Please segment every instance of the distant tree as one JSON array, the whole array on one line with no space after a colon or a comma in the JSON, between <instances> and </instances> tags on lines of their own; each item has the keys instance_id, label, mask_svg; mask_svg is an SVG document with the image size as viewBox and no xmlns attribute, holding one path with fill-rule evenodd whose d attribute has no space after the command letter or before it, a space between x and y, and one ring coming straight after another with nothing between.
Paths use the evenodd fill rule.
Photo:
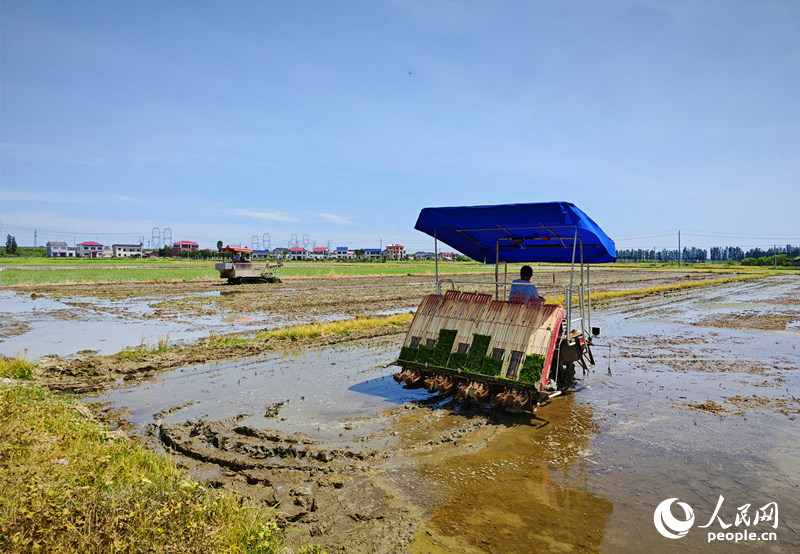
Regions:
<instances>
[{"instance_id":1,"label":"distant tree","mask_svg":"<svg viewBox=\"0 0 800 554\"><path fill-rule=\"evenodd\" d=\"M739 247L728 247L728 258L735 260L740 262L746 257L743 250Z\"/></svg>"},{"instance_id":2,"label":"distant tree","mask_svg":"<svg viewBox=\"0 0 800 554\"><path fill-rule=\"evenodd\" d=\"M792 261L792 259L786 254L778 254L775 260L778 266L787 266L791 265Z\"/></svg>"},{"instance_id":3,"label":"distant tree","mask_svg":"<svg viewBox=\"0 0 800 554\"><path fill-rule=\"evenodd\" d=\"M689 248L685 247L682 252L682 260L687 263L698 263L705 262L707 255L705 249L701 249L694 247Z\"/></svg>"},{"instance_id":4,"label":"distant tree","mask_svg":"<svg viewBox=\"0 0 800 554\"><path fill-rule=\"evenodd\" d=\"M7 240L5 248L6 253L11 255L16 254L17 250L17 243L15 237L9 234L7 236Z\"/></svg>"},{"instance_id":5,"label":"distant tree","mask_svg":"<svg viewBox=\"0 0 800 554\"><path fill-rule=\"evenodd\" d=\"M222 250L223 246L223 242L222 240L218 240L217 243L217 250L220 251Z\"/></svg>"},{"instance_id":6,"label":"distant tree","mask_svg":"<svg viewBox=\"0 0 800 554\"><path fill-rule=\"evenodd\" d=\"M356 259L363 260L365 256L365 250L363 249L358 249L354 250L354 252Z\"/></svg>"}]
</instances>

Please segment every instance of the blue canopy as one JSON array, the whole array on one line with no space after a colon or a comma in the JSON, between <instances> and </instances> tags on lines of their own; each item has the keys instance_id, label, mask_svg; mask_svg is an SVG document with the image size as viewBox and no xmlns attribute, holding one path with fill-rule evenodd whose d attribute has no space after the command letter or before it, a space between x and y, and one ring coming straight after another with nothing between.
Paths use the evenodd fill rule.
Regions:
<instances>
[{"instance_id":1,"label":"blue canopy","mask_svg":"<svg viewBox=\"0 0 800 554\"><path fill-rule=\"evenodd\" d=\"M548 202L544 203L513 204L464 207L442 207L424 208L419 215L415 228L439 240L475 260L489 264L499 262L518 262L570 263L577 230L578 243L574 262L581 263L581 246L583 263L601 263L614 262L616 258L615 244L592 219L574 205L567 202Z\"/></svg>"}]
</instances>

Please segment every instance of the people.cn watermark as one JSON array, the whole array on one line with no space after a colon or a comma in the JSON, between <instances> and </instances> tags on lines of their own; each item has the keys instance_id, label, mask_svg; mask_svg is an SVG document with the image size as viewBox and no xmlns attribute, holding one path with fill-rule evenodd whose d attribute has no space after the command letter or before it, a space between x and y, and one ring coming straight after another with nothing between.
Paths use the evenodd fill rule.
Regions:
<instances>
[{"instance_id":1,"label":"people.cn watermark","mask_svg":"<svg viewBox=\"0 0 800 554\"><path fill-rule=\"evenodd\" d=\"M707 535L708 542L719 541L772 541L778 539L775 531L763 531L763 525L758 531L750 528L766 523L771 524L773 529L778 529L778 506L776 502L770 502L750 513L751 504L745 504L738 507L732 523L726 523L721 514L724 497L720 496L712 516L705 525L699 525L697 529L707 529L711 527L716 521L723 531L709 529ZM695 523L695 514L692 507L676 498L669 498L660 503L656 508L654 514L654 524L658 532L663 536L669 539L679 539L686 536ZM683 510L683 518L673 516L671 508L674 502ZM731 527L735 528L728 531Z\"/></svg>"}]
</instances>

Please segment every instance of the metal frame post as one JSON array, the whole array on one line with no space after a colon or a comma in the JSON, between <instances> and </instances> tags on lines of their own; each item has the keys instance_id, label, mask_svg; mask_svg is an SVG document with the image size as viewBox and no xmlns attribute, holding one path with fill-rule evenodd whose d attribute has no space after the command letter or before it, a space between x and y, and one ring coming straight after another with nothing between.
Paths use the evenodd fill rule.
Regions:
<instances>
[{"instance_id":1,"label":"metal frame post","mask_svg":"<svg viewBox=\"0 0 800 554\"><path fill-rule=\"evenodd\" d=\"M592 311L591 306L591 296L590 273L590 267L587 266L586 272L587 290L587 296L588 312L587 310L588 327L591 334L591 315Z\"/></svg>"},{"instance_id":2,"label":"metal frame post","mask_svg":"<svg viewBox=\"0 0 800 554\"><path fill-rule=\"evenodd\" d=\"M440 290L438 268L438 247L437 228L434 228L434 243L435 265L435 276L436 288L437 294L441 294Z\"/></svg>"},{"instance_id":3,"label":"metal frame post","mask_svg":"<svg viewBox=\"0 0 800 554\"><path fill-rule=\"evenodd\" d=\"M572 323L572 299L574 280L574 271L575 259L577 244L577 238L578 230L576 226L575 230L573 242L572 257L570 277L570 282L568 290L567 299L565 296L565 302L567 306L567 326L566 333L568 337Z\"/></svg>"},{"instance_id":4,"label":"metal frame post","mask_svg":"<svg viewBox=\"0 0 800 554\"><path fill-rule=\"evenodd\" d=\"M508 262L504 262L504 293L503 298L507 299L509 295L507 275L508 271Z\"/></svg>"},{"instance_id":5,"label":"metal frame post","mask_svg":"<svg viewBox=\"0 0 800 554\"><path fill-rule=\"evenodd\" d=\"M500 239L498 239L496 249L495 272L495 289L496 287L495 296L495 300L499 300L499 249L500 249L499 245Z\"/></svg>"}]
</instances>

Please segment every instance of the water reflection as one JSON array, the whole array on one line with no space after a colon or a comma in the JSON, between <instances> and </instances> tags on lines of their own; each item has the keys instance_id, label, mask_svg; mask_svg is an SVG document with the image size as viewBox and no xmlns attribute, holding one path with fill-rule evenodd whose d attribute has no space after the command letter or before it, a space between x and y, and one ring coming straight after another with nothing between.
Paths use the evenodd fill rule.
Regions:
<instances>
[{"instance_id":1,"label":"water reflection","mask_svg":"<svg viewBox=\"0 0 800 554\"><path fill-rule=\"evenodd\" d=\"M435 510L433 516L418 535L410 550L414 552L507 552L571 550L578 546L583 550L596 550L601 543L607 519L614 509L611 502L589 490L586 463L582 460L594 431L592 407L578 405L569 397L562 397L542 410L527 424L523 420L511 425L495 426L493 435L482 448L430 460L423 465L421 473L425 479L440 484L448 490L447 496Z\"/></svg>"},{"instance_id":2,"label":"water reflection","mask_svg":"<svg viewBox=\"0 0 800 554\"><path fill-rule=\"evenodd\" d=\"M129 420L140 428L152 422L155 415L168 413L162 420L168 423L198 418L220 420L235 417L244 425L277 430L287 433L302 432L316 439L344 442L373 433L383 422L367 419L385 410L428 396L425 391L407 391L396 385L391 377L392 368L385 367L398 347L392 342L390 347L358 345L282 352L228 362L206 364L162 373L157 381L131 385L102 395L97 400L130 410ZM283 401L278 417L265 417L267 407ZM175 406L183 406L176 410L169 410Z\"/></svg>"}]
</instances>

